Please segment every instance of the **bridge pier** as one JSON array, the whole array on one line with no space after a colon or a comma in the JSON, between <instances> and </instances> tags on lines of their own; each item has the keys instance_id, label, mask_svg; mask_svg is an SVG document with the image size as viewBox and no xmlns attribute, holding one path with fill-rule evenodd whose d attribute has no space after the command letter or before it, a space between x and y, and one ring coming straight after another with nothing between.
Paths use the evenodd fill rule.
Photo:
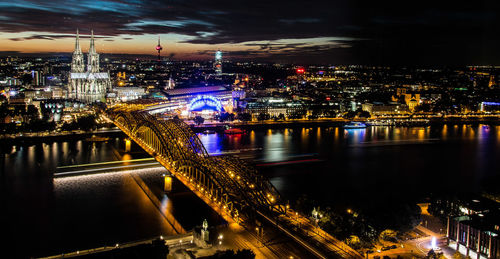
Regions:
<instances>
[{"instance_id":1,"label":"bridge pier","mask_svg":"<svg viewBox=\"0 0 500 259\"><path fill-rule=\"evenodd\" d=\"M125 141L125 152L130 152L131 150L131 140L128 138L126 138Z\"/></svg>"},{"instance_id":2,"label":"bridge pier","mask_svg":"<svg viewBox=\"0 0 500 259\"><path fill-rule=\"evenodd\" d=\"M172 182L173 180L171 175L167 174L163 174L164 180L164 191L167 192L173 191L172 190Z\"/></svg>"}]
</instances>

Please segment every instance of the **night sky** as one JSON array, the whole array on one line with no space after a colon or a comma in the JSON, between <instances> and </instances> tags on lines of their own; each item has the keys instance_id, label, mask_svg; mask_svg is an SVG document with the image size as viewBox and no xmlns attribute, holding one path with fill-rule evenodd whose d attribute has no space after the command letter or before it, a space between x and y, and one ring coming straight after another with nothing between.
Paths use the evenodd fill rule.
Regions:
<instances>
[{"instance_id":1,"label":"night sky","mask_svg":"<svg viewBox=\"0 0 500 259\"><path fill-rule=\"evenodd\" d=\"M162 36L163 56L170 56L176 59L210 59L216 49L221 49L227 58L238 60L246 59L265 61L303 63L359 64L428 64L500 64L500 10L498 0L484 1L477 0L462 4L456 1L357 1L353 0L307 1L284 1L280 0L254 1L206 1L198 0L154 1L117 0L101 1L72 0L32 1L12 0L0 2L0 54L68 52L73 51L75 30L80 29L84 51L89 47L86 36L92 27L97 37L97 48L100 53L154 54L158 36Z\"/></svg>"}]
</instances>

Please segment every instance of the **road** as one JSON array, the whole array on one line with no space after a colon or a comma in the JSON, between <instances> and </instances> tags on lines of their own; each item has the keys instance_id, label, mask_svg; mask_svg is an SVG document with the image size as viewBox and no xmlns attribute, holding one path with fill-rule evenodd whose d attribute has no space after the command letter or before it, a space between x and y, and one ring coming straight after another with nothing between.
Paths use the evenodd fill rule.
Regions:
<instances>
[{"instance_id":1,"label":"road","mask_svg":"<svg viewBox=\"0 0 500 259\"><path fill-rule=\"evenodd\" d=\"M336 255L337 257L348 258L362 258L363 256L343 242L335 238L320 228L314 225L312 221L308 218L288 208L286 216L284 215L279 218L281 222L286 224L292 228L292 229L296 229L295 234L296 235L303 238L305 237L309 242L315 244L320 250L327 251L327 256Z\"/></svg>"}]
</instances>

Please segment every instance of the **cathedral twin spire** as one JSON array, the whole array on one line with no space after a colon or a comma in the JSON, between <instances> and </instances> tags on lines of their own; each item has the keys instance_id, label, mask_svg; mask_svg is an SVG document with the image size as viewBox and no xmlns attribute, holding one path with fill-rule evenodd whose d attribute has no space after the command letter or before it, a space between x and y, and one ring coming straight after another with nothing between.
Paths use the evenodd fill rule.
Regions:
<instances>
[{"instance_id":1,"label":"cathedral twin spire","mask_svg":"<svg viewBox=\"0 0 500 259\"><path fill-rule=\"evenodd\" d=\"M107 91L112 89L109 73L105 72L100 72L99 63L99 55L96 50L94 36L92 30L90 40L90 47L87 56L87 64L85 64L84 55L82 52L79 41L79 32L77 29L76 36L75 49L73 53L73 57L71 65L71 70L68 88L68 94L70 98L74 98L86 102L102 101L105 97Z\"/></svg>"},{"instance_id":2,"label":"cathedral twin spire","mask_svg":"<svg viewBox=\"0 0 500 259\"><path fill-rule=\"evenodd\" d=\"M94 37L93 30L91 30L91 37L87 63L87 72L94 73L99 73L99 55L96 50L95 47ZM80 46L79 39L79 31L77 28L75 47L75 49L73 53L72 72L82 73L86 71L84 71L84 67L83 53Z\"/></svg>"},{"instance_id":3,"label":"cathedral twin spire","mask_svg":"<svg viewBox=\"0 0 500 259\"><path fill-rule=\"evenodd\" d=\"M94 37L93 30L91 30L91 39L90 44L89 53L96 53L95 45L94 41Z\"/></svg>"},{"instance_id":4,"label":"cathedral twin spire","mask_svg":"<svg viewBox=\"0 0 500 259\"><path fill-rule=\"evenodd\" d=\"M74 53L76 53L81 54L82 53L79 43L79 31L77 28L76 36L76 40Z\"/></svg>"}]
</instances>

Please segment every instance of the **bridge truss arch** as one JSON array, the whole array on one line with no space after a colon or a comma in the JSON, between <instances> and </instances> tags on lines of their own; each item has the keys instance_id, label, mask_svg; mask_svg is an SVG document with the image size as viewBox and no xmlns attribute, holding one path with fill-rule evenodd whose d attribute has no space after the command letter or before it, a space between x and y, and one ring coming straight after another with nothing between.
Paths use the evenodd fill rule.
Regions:
<instances>
[{"instance_id":1,"label":"bridge truss arch","mask_svg":"<svg viewBox=\"0 0 500 259\"><path fill-rule=\"evenodd\" d=\"M276 213L285 213L284 206L280 204L280 195L270 182L257 172L253 167L234 157L226 156L210 156L198 137L187 124L178 119L162 120L146 112L111 111L110 114L115 124L150 154L175 176L195 192L198 196L203 195L204 200L211 205L216 205L225 213L237 222L241 220L242 215L248 216L257 210Z\"/></svg>"}]
</instances>

